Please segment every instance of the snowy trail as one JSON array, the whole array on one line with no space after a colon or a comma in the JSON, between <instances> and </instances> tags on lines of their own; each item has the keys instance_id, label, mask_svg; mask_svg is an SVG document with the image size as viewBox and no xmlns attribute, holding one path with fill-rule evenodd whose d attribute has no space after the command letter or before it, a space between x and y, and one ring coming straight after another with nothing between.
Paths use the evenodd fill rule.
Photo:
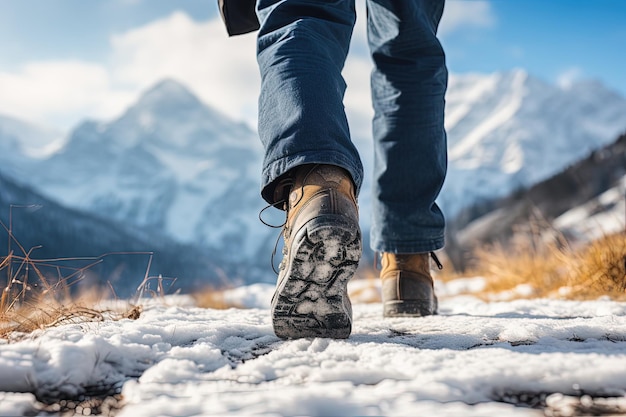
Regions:
<instances>
[{"instance_id":1,"label":"snowy trail","mask_svg":"<svg viewBox=\"0 0 626 417\"><path fill-rule=\"evenodd\" d=\"M442 299L439 316L416 319L382 319L380 304L356 305L353 335L347 340L307 339L283 342L274 336L267 308L223 311L200 309L186 305L173 306L155 305L148 307L138 320L68 325L47 330L20 341L0 345L0 415L22 415L37 406L33 395L11 392L34 392L41 398L76 398L88 391L123 393L124 405L118 416L264 415L336 415L541 416L545 411L509 404L534 405L534 401L547 401L554 415L563 415L585 401L596 407L607 401L612 412L626 412L626 303L606 301L580 302L548 300L527 300L487 303L470 296L454 296ZM593 401L599 395L613 399Z\"/></svg>"}]
</instances>

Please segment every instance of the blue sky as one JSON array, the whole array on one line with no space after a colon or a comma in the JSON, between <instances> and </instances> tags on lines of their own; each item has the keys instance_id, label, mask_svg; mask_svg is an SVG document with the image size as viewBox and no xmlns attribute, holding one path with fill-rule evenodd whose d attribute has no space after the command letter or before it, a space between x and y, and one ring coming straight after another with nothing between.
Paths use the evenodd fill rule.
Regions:
<instances>
[{"instance_id":1,"label":"blue sky","mask_svg":"<svg viewBox=\"0 0 626 417\"><path fill-rule=\"evenodd\" d=\"M217 17L216 0L0 0L0 113L67 130L86 117L105 119L114 117L134 101L139 93L161 78L174 77L187 84L207 102L234 117L254 123L258 77L255 63L253 35L228 39ZM565 84L578 79L591 78L598 79L626 96L626 0L448 0L440 35L448 56L448 65L452 73L478 72L485 73L520 68L549 82ZM346 76L356 92L347 99L347 103L361 103L368 94L367 74L369 70L362 25L357 26L351 59L346 68Z\"/></svg>"},{"instance_id":2,"label":"blue sky","mask_svg":"<svg viewBox=\"0 0 626 417\"><path fill-rule=\"evenodd\" d=\"M556 81L563 75L596 78L626 95L626 0L494 0L489 2L494 18L492 24L457 31L444 38L449 64L452 71L461 72L473 71L488 72L516 67L525 68L531 73L551 81Z\"/></svg>"}]
</instances>

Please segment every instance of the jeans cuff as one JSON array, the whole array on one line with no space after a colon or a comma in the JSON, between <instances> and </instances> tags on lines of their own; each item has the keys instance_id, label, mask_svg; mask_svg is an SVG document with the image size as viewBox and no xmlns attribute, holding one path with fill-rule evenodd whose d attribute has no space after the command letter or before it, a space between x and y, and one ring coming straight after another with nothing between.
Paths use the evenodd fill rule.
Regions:
<instances>
[{"instance_id":1,"label":"jeans cuff","mask_svg":"<svg viewBox=\"0 0 626 417\"><path fill-rule=\"evenodd\" d=\"M398 254L424 253L438 250L443 248L445 244L445 239L443 235L442 237L432 239L416 241L381 241L372 239L371 246L373 251L380 252L386 252Z\"/></svg>"},{"instance_id":2,"label":"jeans cuff","mask_svg":"<svg viewBox=\"0 0 626 417\"><path fill-rule=\"evenodd\" d=\"M308 152L300 153L295 156L288 156L275 160L264 167L262 174L261 194L265 201L271 204L275 203L273 197L275 185L275 181L290 170L298 166L308 164L325 164L338 166L346 170L350 174L355 185L355 192L358 197L363 179L363 167L359 160L355 164L355 161L341 153L334 151L317 150L314 152Z\"/></svg>"}]
</instances>

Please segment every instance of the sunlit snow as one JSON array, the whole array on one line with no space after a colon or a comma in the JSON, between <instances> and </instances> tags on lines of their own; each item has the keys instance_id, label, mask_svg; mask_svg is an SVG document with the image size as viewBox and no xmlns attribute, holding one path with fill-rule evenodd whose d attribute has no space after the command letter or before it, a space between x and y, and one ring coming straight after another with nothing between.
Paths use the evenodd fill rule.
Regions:
<instances>
[{"instance_id":1,"label":"sunlit snow","mask_svg":"<svg viewBox=\"0 0 626 417\"><path fill-rule=\"evenodd\" d=\"M482 288L480 277L437 284L441 300L440 315L416 319L382 319L380 304L354 304L354 331L348 340L309 339L282 341L274 335L267 306L273 287L262 284L234 289L227 295L229 301L256 308L220 310L195 308L188 298L167 298L162 302L150 301L139 319L64 325L0 344L0 415L22 415L37 408L34 394L41 398L77 398L95 388L123 394L121 416L262 415L335 415L540 416L545 414L523 402L530 395L542 396L553 407L569 408L585 394L591 397L610 397L615 410L625 405L626 380L626 303L603 300L582 302L539 299L488 303L461 291ZM365 281L351 283L352 289L367 285Z\"/></svg>"}]
</instances>

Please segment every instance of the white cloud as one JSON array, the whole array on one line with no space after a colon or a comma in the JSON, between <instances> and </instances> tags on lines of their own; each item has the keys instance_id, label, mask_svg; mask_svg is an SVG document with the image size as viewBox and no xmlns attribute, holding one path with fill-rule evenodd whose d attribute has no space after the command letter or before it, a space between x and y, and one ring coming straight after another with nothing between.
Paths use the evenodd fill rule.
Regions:
<instances>
[{"instance_id":1,"label":"white cloud","mask_svg":"<svg viewBox=\"0 0 626 417\"><path fill-rule=\"evenodd\" d=\"M188 85L207 103L238 119L255 124L257 96L260 83L255 55L255 35L228 38L219 18L204 22L194 22L185 13L177 12L167 17L130 31L112 36L110 58L107 63L94 63L77 60L29 62L12 72L0 72L0 113L67 130L86 117L107 119L117 116L135 100L142 90L167 77L177 79Z\"/></svg>"},{"instance_id":2,"label":"white cloud","mask_svg":"<svg viewBox=\"0 0 626 417\"><path fill-rule=\"evenodd\" d=\"M27 63L14 72L0 72L0 113L11 115L26 120L58 127L66 128L68 124L76 122L76 115L91 116L111 115L129 102L130 94L112 89L109 75L106 69L100 65L79 61L47 61Z\"/></svg>"},{"instance_id":3,"label":"white cloud","mask_svg":"<svg viewBox=\"0 0 626 417\"><path fill-rule=\"evenodd\" d=\"M234 118L255 126L260 79L256 58L256 36L253 34L229 38L219 18L198 23L180 11L169 16L132 30L112 36L110 58L105 64L80 61L44 61L27 63L14 72L0 72L0 113L68 130L85 118L110 119L120 114L147 88L166 77L177 79L189 86L203 101ZM344 73L350 86L346 98L351 120L359 121L355 128L361 134L365 129L365 120L369 121L371 110L369 95L369 57L352 53L348 61ZM365 48L364 16L362 12L353 45L358 44L361 51Z\"/></svg>"},{"instance_id":4,"label":"white cloud","mask_svg":"<svg viewBox=\"0 0 626 417\"><path fill-rule=\"evenodd\" d=\"M497 20L489 1L477 0L475 1L450 1L446 2L443 16L439 28L439 32L440 36L445 36L455 31L462 29L471 27L486 28L493 27Z\"/></svg>"},{"instance_id":5,"label":"white cloud","mask_svg":"<svg viewBox=\"0 0 626 417\"><path fill-rule=\"evenodd\" d=\"M147 88L166 77L180 80L191 88L203 101L236 119L245 121L252 126L256 125L257 104L260 82L255 53L256 47L256 34L228 38L219 16L207 21L196 22L183 12L178 12L132 30L112 35L110 42L111 51L107 62L63 61L44 61L28 63L11 72L0 72L0 113L68 130L86 117L108 120L120 114ZM345 102L354 137L369 138L372 112L369 85L371 66L365 33L365 8L363 0L358 0L357 5L358 17L350 53L344 72L348 86Z\"/></svg>"},{"instance_id":6,"label":"white cloud","mask_svg":"<svg viewBox=\"0 0 626 417\"><path fill-rule=\"evenodd\" d=\"M232 117L245 120L252 126L256 126L257 105L260 82L259 70L256 61L256 34L228 38L221 20L217 18L207 22L195 22L183 13L176 13L167 18L113 38L115 78L145 88L165 77L173 77L185 82L207 103L221 110ZM364 136L370 129L371 109L369 87L370 64L369 56L353 53L348 58L344 72L348 86L345 102L355 136ZM362 51L366 48L364 4L359 4L359 18L353 39L352 50Z\"/></svg>"},{"instance_id":7,"label":"white cloud","mask_svg":"<svg viewBox=\"0 0 626 417\"><path fill-rule=\"evenodd\" d=\"M111 65L113 78L116 82L137 86L144 89L166 77L170 77L182 81L193 89L203 101L238 119L242 119L255 124L257 99L260 82L255 54L256 43L254 34L228 38L221 21L216 18L206 22L195 22L182 12L176 12L170 16L112 38L113 58Z\"/></svg>"}]
</instances>

